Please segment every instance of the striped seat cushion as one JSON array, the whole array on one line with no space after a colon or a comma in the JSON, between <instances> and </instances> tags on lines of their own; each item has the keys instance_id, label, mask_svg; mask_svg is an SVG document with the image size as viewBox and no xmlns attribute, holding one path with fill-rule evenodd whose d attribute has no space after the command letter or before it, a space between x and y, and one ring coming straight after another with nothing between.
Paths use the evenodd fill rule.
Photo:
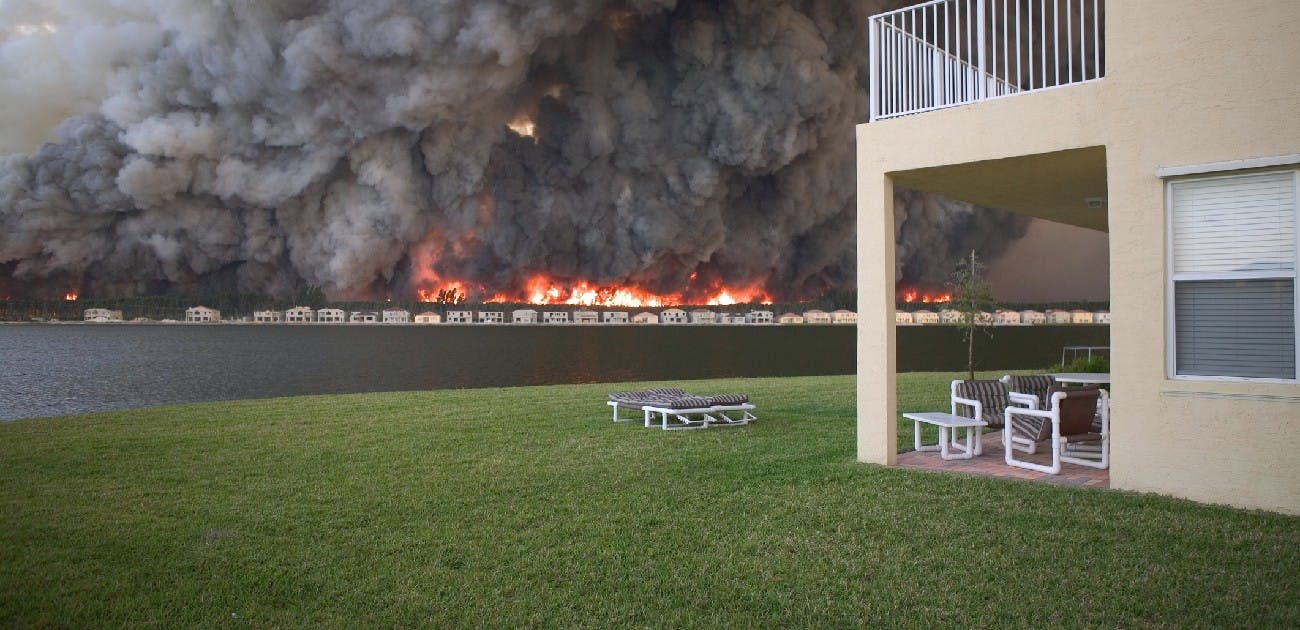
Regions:
<instances>
[{"instance_id":1,"label":"striped seat cushion","mask_svg":"<svg viewBox=\"0 0 1300 630\"><path fill-rule=\"evenodd\" d=\"M702 409L711 407L712 405L709 398L697 396L683 396L669 401L664 405L668 408L673 409Z\"/></svg>"},{"instance_id":2,"label":"striped seat cushion","mask_svg":"<svg viewBox=\"0 0 1300 630\"><path fill-rule=\"evenodd\" d=\"M666 404L675 399L690 395L680 388L658 388L649 390L637 391L615 392L608 395L608 400L622 404L640 406L647 405Z\"/></svg>"},{"instance_id":3,"label":"striped seat cushion","mask_svg":"<svg viewBox=\"0 0 1300 630\"><path fill-rule=\"evenodd\" d=\"M990 427L1000 427L1004 425L1004 411L1008 405L1008 392L1006 384L998 380L967 380L958 382L956 392L957 397L979 401L982 406L982 413L979 419L987 422ZM975 411L967 405L957 404L957 413L972 418Z\"/></svg>"},{"instance_id":4,"label":"striped seat cushion","mask_svg":"<svg viewBox=\"0 0 1300 630\"><path fill-rule=\"evenodd\" d=\"M719 406L723 406L738 405L747 403L748 399L745 394L720 394L709 397L710 405Z\"/></svg>"},{"instance_id":5,"label":"striped seat cushion","mask_svg":"<svg viewBox=\"0 0 1300 630\"><path fill-rule=\"evenodd\" d=\"M1024 394L1034 395L1038 398L1040 409L1045 408L1051 404L1048 400L1048 390L1056 384L1054 378L1049 375L1010 375L1007 382L1009 391Z\"/></svg>"}]
</instances>

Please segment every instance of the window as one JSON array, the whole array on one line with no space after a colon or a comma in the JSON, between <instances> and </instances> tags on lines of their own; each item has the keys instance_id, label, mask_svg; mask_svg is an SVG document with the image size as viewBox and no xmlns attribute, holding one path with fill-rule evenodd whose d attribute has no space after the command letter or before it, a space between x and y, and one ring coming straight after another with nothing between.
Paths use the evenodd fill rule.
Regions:
<instances>
[{"instance_id":1,"label":"window","mask_svg":"<svg viewBox=\"0 0 1300 630\"><path fill-rule=\"evenodd\" d=\"M1173 355L1169 365L1170 376L1296 380L1297 350L1296 288L1297 264L1297 171L1287 171L1181 180L1168 183L1169 223L1169 294L1172 298L1170 318Z\"/></svg>"}]
</instances>

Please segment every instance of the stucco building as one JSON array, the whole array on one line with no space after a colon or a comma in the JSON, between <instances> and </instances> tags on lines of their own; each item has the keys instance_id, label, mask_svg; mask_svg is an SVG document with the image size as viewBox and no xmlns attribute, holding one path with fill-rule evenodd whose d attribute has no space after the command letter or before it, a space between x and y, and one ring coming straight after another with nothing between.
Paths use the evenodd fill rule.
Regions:
<instances>
[{"instance_id":1,"label":"stucco building","mask_svg":"<svg viewBox=\"0 0 1300 630\"><path fill-rule=\"evenodd\" d=\"M185 320L188 323L204 323L217 322L221 321L221 314L219 310L200 305L186 309Z\"/></svg>"},{"instance_id":2,"label":"stucco building","mask_svg":"<svg viewBox=\"0 0 1300 630\"><path fill-rule=\"evenodd\" d=\"M1111 488L1167 494L1201 501L1300 514L1300 383L1297 379L1297 181L1300 177L1300 3L1275 0L1153 0L1104 2L1104 15L1094 15L1092 2L1057 36L1000 10L1000 4L975 1L990 12L967 32L983 37L970 54L949 48L932 33L907 33L908 10L917 25L936 7L951 7L950 18L960 19L957 2L931 3L871 20L871 121L857 126L858 270L859 299L857 452L859 461L894 464L897 452L894 188L900 186L1109 233L1110 310L1122 316L1110 326L1112 433L1109 476ZM1062 61L1046 68L1037 47L1050 38ZM1029 5L1051 11L1059 2L1033 0ZM1022 39L1037 30L1036 44Z\"/></svg>"},{"instance_id":3,"label":"stucco building","mask_svg":"<svg viewBox=\"0 0 1300 630\"><path fill-rule=\"evenodd\" d=\"M89 322L119 322L123 321L123 312L120 310L115 310L103 308L88 308L83 311L83 320Z\"/></svg>"},{"instance_id":4,"label":"stucco building","mask_svg":"<svg viewBox=\"0 0 1300 630\"><path fill-rule=\"evenodd\" d=\"M315 321L316 313L311 307L303 306L296 306L285 311L284 318L287 323L305 323Z\"/></svg>"},{"instance_id":5,"label":"stucco building","mask_svg":"<svg viewBox=\"0 0 1300 630\"><path fill-rule=\"evenodd\" d=\"M830 314L818 309L814 309L805 312L803 316L803 322L809 324L829 324L832 322Z\"/></svg>"},{"instance_id":6,"label":"stucco building","mask_svg":"<svg viewBox=\"0 0 1300 630\"><path fill-rule=\"evenodd\" d=\"M662 310L659 317L660 323L667 324L684 324L688 322L687 314L684 310L675 308Z\"/></svg>"},{"instance_id":7,"label":"stucco building","mask_svg":"<svg viewBox=\"0 0 1300 630\"><path fill-rule=\"evenodd\" d=\"M316 311L316 321L320 323L342 323L346 321L346 313L344 310L335 308L323 308Z\"/></svg>"}]
</instances>

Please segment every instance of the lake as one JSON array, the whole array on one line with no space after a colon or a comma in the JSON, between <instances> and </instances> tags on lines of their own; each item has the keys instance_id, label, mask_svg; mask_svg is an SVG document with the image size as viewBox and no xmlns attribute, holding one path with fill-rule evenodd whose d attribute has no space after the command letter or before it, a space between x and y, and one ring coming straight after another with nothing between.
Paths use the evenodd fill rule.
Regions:
<instances>
[{"instance_id":1,"label":"lake","mask_svg":"<svg viewBox=\"0 0 1300 630\"><path fill-rule=\"evenodd\" d=\"M705 378L852 374L856 367L854 326L486 326L65 324L0 324L0 421L175 403L315 394L650 380L688 380ZM1104 345L1109 332L1105 326L1044 326L996 329L994 338L978 338L981 367L992 369L1042 367L1058 360L1062 344ZM962 369L966 349L952 326L899 327L899 371Z\"/></svg>"}]
</instances>

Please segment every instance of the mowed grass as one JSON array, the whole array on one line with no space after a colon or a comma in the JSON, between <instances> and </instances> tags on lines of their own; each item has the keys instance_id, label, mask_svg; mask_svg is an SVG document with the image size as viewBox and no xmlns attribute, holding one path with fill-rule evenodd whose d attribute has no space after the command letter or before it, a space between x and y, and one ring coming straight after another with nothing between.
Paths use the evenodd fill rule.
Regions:
<instances>
[{"instance_id":1,"label":"mowed grass","mask_svg":"<svg viewBox=\"0 0 1300 630\"><path fill-rule=\"evenodd\" d=\"M670 433L609 421L605 393L657 384L590 385L329 396L168 407L0 424L0 626L19 626L544 626L815 627L1024 626L1300 627L1300 519L1150 496L917 472L854 463L854 378L846 376L678 382L703 392L745 391L757 402L760 421L748 427ZM948 374L902 375L900 409L945 409Z\"/></svg>"}]
</instances>

